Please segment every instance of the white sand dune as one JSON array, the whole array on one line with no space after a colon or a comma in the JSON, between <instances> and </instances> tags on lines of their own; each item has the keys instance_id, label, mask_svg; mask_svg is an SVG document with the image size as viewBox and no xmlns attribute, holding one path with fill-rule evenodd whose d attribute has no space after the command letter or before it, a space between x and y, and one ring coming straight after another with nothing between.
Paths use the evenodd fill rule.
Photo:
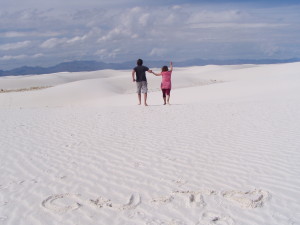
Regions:
<instances>
[{"instance_id":1,"label":"white sand dune","mask_svg":"<svg viewBox=\"0 0 300 225\"><path fill-rule=\"evenodd\" d=\"M261 65L212 66L181 68L175 68L173 75L173 89L171 93L171 106L163 106L159 87L160 79L148 73L149 93L149 107L138 106L135 85L131 80L131 71L118 71L108 70L92 72L68 73L0 78L0 89L11 90L34 87L52 87L31 91L0 93L0 138L0 224L7 225L23 224L28 225L45 224L49 225L100 224L164 224L233 225L283 225L300 224L300 100L300 62L291 64Z\"/></svg>"}]
</instances>

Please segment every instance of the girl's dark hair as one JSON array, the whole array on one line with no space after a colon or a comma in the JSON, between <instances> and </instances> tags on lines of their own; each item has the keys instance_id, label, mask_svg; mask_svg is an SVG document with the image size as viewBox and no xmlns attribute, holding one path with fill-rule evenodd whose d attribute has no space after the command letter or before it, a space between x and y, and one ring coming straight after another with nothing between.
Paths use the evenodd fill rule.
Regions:
<instances>
[{"instance_id":1,"label":"girl's dark hair","mask_svg":"<svg viewBox=\"0 0 300 225\"><path fill-rule=\"evenodd\" d=\"M162 68L162 72L167 71L168 71L168 67L167 66L163 66Z\"/></svg>"},{"instance_id":2,"label":"girl's dark hair","mask_svg":"<svg viewBox=\"0 0 300 225\"><path fill-rule=\"evenodd\" d=\"M138 59L137 62L138 67L139 66L143 65L143 60L142 59Z\"/></svg>"}]
</instances>

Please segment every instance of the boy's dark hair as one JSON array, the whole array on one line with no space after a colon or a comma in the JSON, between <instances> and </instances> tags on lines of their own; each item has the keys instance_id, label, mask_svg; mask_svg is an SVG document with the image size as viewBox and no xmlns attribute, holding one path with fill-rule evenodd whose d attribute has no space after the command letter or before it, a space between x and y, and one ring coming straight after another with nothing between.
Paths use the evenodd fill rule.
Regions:
<instances>
[{"instance_id":1,"label":"boy's dark hair","mask_svg":"<svg viewBox=\"0 0 300 225\"><path fill-rule=\"evenodd\" d=\"M167 71L168 71L168 67L167 66L163 66L162 68L162 72Z\"/></svg>"},{"instance_id":2,"label":"boy's dark hair","mask_svg":"<svg viewBox=\"0 0 300 225\"><path fill-rule=\"evenodd\" d=\"M138 67L139 66L143 65L143 60L142 59L138 59L137 62Z\"/></svg>"}]
</instances>

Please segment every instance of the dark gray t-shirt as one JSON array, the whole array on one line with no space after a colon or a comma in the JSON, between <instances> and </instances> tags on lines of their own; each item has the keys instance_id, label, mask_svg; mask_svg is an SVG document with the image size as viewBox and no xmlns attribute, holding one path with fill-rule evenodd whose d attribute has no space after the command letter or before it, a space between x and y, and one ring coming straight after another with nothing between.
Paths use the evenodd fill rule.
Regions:
<instances>
[{"instance_id":1,"label":"dark gray t-shirt","mask_svg":"<svg viewBox=\"0 0 300 225\"><path fill-rule=\"evenodd\" d=\"M141 65L143 66L136 66L134 69L134 70L136 73L136 81L139 82L143 81L147 81L146 77L146 73L145 72L149 70L149 68L145 66Z\"/></svg>"}]
</instances>

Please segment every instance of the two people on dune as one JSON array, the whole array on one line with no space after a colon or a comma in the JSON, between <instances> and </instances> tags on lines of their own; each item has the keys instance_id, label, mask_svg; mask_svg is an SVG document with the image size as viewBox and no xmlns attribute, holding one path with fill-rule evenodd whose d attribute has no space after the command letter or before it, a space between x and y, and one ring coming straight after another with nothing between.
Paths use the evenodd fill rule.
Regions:
<instances>
[{"instance_id":1,"label":"two people on dune","mask_svg":"<svg viewBox=\"0 0 300 225\"><path fill-rule=\"evenodd\" d=\"M133 82L136 82L139 105L141 105L141 94L145 95L144 96L144 105L148 107L147 100L147 90L148 92L146 73L147 72L154 74L156 76L162 76L161 88L163 96L164 104L164 105L168 104L169 106L170 102L171 81L171 76L173 69L173 65L171 61L170 64L170 71L167 66L163 66L161 71L160 73L156 73L151 70L146 66L143 65L143 60L138 58L137 62L137 66L132 70L132 78Z\"/></svg>"}]
</instances>

